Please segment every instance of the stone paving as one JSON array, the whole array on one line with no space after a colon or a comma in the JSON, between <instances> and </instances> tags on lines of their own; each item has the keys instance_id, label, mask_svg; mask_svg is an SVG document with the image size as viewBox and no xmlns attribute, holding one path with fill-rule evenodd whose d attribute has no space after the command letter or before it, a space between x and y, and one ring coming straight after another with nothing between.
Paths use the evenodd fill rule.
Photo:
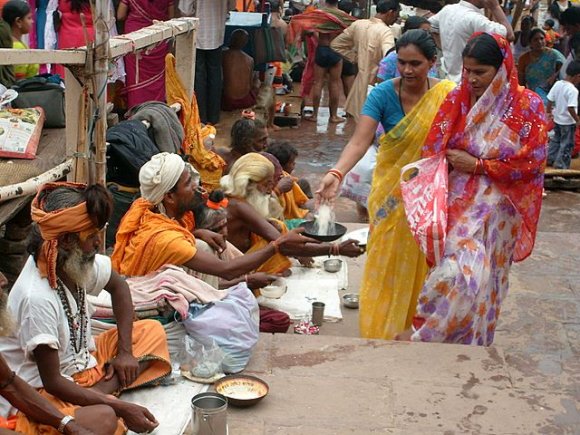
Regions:
<instances>
[{"instance_id":1,"label":"stone paving","mask_svg":"<svg viewBox=\"0 0 580 435\"><path fill-rule=\"evenodd\" d=\"M544 202L536 248L530 259L512 267L510 292L503 304L494 346L487 348L434 344L371 341L358 338L358 310L343 310L344 320L336 324L324 323L319 337L288 335L263 335L258 348L247 370L268 382L271 388L269 395L257 407L246 409L229 408L230 434L417 434L580 434L580 194L571 192L550 192ZM353 123L334 125L326 124L323 110L318 123L303 123L299 129L285 129L272 135L273 140L288 140L298 147L300 154L295 174L308 179L315 189L323 172L334 163L354 129ZM353 202L339 198L336 219L341 222L356 222L357 216ZM349 261L350 291L357 291L365 257ZM230 133L227 121L223 132ZM580 159L572 162L578 168Z\"/></svg>"},{"instance_id":2,"label":"stone paving","mask_svg":"<svg viewBox=\"0 0 580 435\"><path fill-rule=\"evenodd\" d=\"M245 409L229 408L230 434L461 434L580 434L580 228L580 194L554 191L545 201L536 248L529 260L512 267L510 292L503 306L494 346L487 348L455 345L391 342L354 338L358 311L344 311L345 319L340 324L324 324L320 336L262 335L258 348L246 372L256 374L270 384L270 394L256 407ZM357 288L364 260L358 259L349 270L352 289Z\"/></svg>"}]
</instances>

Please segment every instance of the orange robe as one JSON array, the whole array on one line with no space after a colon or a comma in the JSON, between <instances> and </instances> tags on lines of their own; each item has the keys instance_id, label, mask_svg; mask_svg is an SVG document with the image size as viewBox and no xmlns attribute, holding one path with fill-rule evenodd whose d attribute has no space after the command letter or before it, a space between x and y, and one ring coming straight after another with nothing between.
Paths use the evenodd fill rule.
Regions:
<instances>
[{"instance_id":1,"label":"orange robe","mask_svg":"<svg viewBox=\"0 0 580 435\"><path fill-rule=\"evenodd\" d=\"M292 265L292 264L288 257L284 256L283 254L277 253L255 270L258 272L262 272L272 274L276 274L281 273L289 269ZM266 247L270 242L257 234L251 233L251 246L246 253L251 253ZM276 225L282 234L289 232L283 222L273 219L269 220L275 221Z\"/></svg>"},{"instance_id":2,"label":"orange robe","mask_svg":"<svg viewBox=\"0 0 580 435\"><path fill-rule=\"evenodd\" d=\"M294 181L292 189L288 192L278 195L278 199L284 210L284 219L300 219L305 217L309 211L300 207L306 203L309 199L304 193L296 181ZM290 174L284 172L284 176L290 176Z\"/></svg>"},{"instance_id":3,"label":"orange robe","mask_svg":"<svg viewBox=\"0 0 580 435\"><path fill-rule=\"evenodd\" d=\"M182 265L188 262L196 254L197 250L194 237L192 233L194 226L194 220L192 212L187 212L181 221L176 221L162 214L153 212L153 204L141 198L134 202L120 223L116 238L115 248L111 258L113 267L120 274L128 276L141 276L158 269L165 264Z\"/></svg>"},{"instance_id":4,"label":"orange robe","mask_svg":"<svg viewBox=\"0 0 580 435\"><path fill-rule=\"evenodd\" d=\"M165 331L160 323L154 320L142 320L133 323L132 347L133 355L140 361L149 361L149 365L125 391L140 387L158 385L161 380L171 373L171 367ZM106 371L105 364L116 356L118 346L118 332L116 328L105 332L95 337L96 350L93 354L97 361L97 366L78 373L73 376L75 382L86 389L92 387L104 378ZM16 424L14 430L20 433L34 435L38 434L49 435L56 435L60 433L55 428L29 420L25 414L18 412L16 416ZM42 389L38 392L65 415L74 415L75 410L81 407L62 401ZM122 420L119 419L115 435L124 434L127 430Z\"/></svg>"},{"instance_id":5,"label":"orange robe","mask_svg":"<svg viewBox=\"0 0 580 435\"><path fill-rule=\"evenodd\" d=\"M169 105L176 103L181 104L180 121L184 128L185 136L182 146L182 152L190 157L190 162L200 174L202 185L210 191L220 188L220 182L226 163L219 155L205 147L204 142L208 136L216 134L216 129L210 125L202 126L200 119L198 105L195 95L189 97L176 70L175 57L169 53L166 58L166 98Z\"/></svg>"}]
</instances>

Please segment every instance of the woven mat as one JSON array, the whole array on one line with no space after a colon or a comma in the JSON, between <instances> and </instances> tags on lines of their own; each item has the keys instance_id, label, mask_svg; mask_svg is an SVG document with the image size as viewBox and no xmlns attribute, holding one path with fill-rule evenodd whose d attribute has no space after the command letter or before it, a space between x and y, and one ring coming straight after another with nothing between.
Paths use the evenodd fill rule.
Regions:
<instances>
[{"instance_id":1,"label":"woven mat","mask_svg":"<svg viewBox=\"0 0 580 435\"><path fill-rule=\"evenodd\" d=\"M66 153L65 129L45 129L42 133L36 154L36 159L14 159L0 158L0 186L4 186L22 182L39 175L55 167L64 161Z\"/></svg>"},{"instance_id":2,"label":"woven mat","mask_svg":"<svg viewBox=\"0 0 580 435\"><path fill-rule=\"evenodd\" d=\"M0 160L0 186L4 186L19 183L33 177L39 175L44 172L38 165L36 165L34 160L21 161L15 160Z\"/></svg>"}]
</instances>

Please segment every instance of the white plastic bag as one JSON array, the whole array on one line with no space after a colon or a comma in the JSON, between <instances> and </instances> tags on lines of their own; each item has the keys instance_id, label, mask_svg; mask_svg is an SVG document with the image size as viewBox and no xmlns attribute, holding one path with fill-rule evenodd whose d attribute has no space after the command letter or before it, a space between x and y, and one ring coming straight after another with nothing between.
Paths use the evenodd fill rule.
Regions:
<instances>
[{"instance_id":1,"label":"white plastic bag","mask_svg":"<svg viewBox=\"0 0 580 435\"><path fill-rule=\"evenodd\" d=\"M213 340L225 354L222 366L224 373L237 373L243 370L249 361L253 349L257 343L259 336L259 309L256 299L244 282L228 289L228 295L223 300L214 302L211 307L207 308L195 317L191 315L182 322L189 336L198 342L207 346Z\"/></svg>"},{"instance_id":2,"label":"white plastic bag","mask_svg":"<svg viewBox=\"0 0 580 435\"><path fill-rule=\"evenodd\" d=\"M197 341L189 336L184 337L184 351L181 364L182 370L187 371L194 377L205 379L214 377L222 373L222 365L225 355L213 339L209 339L205 345Z\"/></svg>"}]
</instances>

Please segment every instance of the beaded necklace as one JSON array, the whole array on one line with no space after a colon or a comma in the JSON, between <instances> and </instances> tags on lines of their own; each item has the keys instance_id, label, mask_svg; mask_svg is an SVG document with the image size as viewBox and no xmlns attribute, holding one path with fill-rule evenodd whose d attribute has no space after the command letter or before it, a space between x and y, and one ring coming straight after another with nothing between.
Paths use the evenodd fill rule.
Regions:
<instances>
[{"instance_id":1,"label":"beaded necklace","mask_svg":"<svg viewBox=\"0 0 580 435\"><path fill-rule=\"evenodd\" d=\"M65 284L57 277L58 286L57 291L67 318L70 334L70 342L77 355L84 349L85 357L84 367L80 368L75 357L75 365L78 371L87 369L90 357L88 350L87 332L88 322L85 299L86 297L85 290L76 285L77 313L73 315L70 303L65 291Z\"/></svg>"}]
</instances>

